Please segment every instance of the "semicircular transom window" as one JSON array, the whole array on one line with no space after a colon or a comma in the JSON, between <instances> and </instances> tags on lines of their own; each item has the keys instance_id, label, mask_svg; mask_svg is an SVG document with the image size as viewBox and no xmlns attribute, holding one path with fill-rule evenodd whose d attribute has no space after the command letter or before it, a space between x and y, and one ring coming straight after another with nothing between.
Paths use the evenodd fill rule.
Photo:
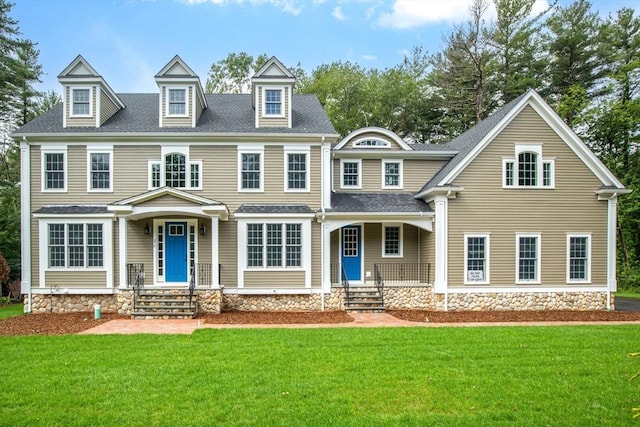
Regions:
<instances>
[{"instance_id":1,"label":"semicircular transom window","mask_svg":"<svg viewBox=\"0 0 640 427\"><path fill-rule=\"evenodd\" d=\"M390 148L390 142L375 138L366 138L353 142L353 147L360 148Z\"/></svg>"}]
</instances>

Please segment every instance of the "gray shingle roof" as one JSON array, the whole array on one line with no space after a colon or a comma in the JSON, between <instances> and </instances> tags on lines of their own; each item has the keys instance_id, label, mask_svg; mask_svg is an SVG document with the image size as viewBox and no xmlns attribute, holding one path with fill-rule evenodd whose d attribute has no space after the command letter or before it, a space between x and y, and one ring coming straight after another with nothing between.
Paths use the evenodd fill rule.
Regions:
<instances>
[{"instance_id":1,"label":"gray shingle roof","mask_svg":"<svg viewBox=\"0 0 640 427\"><path fill-rule=\"evenodd\" d=\"M461 162L465 159L465 158L472 150L503 118L509 114L512 110L528 92L525 93L516 98L488 117L447 144L443 144L443 149L455 151L459 153L454 157L437 172L418 192L418 194L430 188L436 187L439 182Z\"/></svg>"},{"instance_id":2,"label":"gray shingle roof","mask_svg":"<svg viewBox=\"0 0 640 427\"><path fill-rule=\"evenodd\" d=\"M423 200L415 198L413 194L409 193L333 193L331 197L332 208L327 210L327 212L372 212L384 213L417 212L434 212Z\"/></svg>"},{"instance_id":3,"label":"gray shingle roof","mask_svg":"<svg viewBox=\"0 0 640 427\"><path fill-rule=\"evenodd\" d=\"M291 205L284 204L272 205L264 204L266 205L252 204L242 204L235 212L235 214L248 214L246 213L255 214L273 214L271 213L280 214L311 214L315 212L310 207L305 204Z\"/></svg>"},{"instance_id":4,"label":"gray shingle roof","mask_svg":"<svg viewBox=\"0 0 640 427\"><path fill-rule=\"evenodd\" d=\"M106 205L49 205L40 208L33 212L36 214L57 214L61 215L78 214L94 214L109 213Z\"/></svg>"},{"instance_id":5,"label":"gray shingle roof","mask_svg":"<svg viewBox=\"0 0 640 427\"><path fill-rule=\"evenodd\" d=\"M337 134L315 95L304 95L294 94L292 101L292 128L255 128L255 111L252 107L250 94L205 94L209 107L204 110L195 128L187 127L181 128L159 127L159 94L117 94L126 107L115 114L100 127L73 127L63 128L63 105L59 104L49 111L15 131L14 135L46 133L127 133L173 133L177 132L192 133L298 133Z\"/></svg>"}]
</instances>

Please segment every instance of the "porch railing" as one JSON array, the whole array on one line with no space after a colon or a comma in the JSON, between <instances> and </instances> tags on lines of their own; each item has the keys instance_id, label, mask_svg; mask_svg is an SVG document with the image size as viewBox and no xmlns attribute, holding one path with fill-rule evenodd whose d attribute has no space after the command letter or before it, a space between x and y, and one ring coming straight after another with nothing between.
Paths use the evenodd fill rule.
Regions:
<instances>
[{"instance_id":1,"label":"porch railing","mask_svg":"<svg viewBox=\"0 0 640 427\"><path fill-rule=\"evenodd\" d=\"M380 274L385 283L419 284L422 283L431 283L430 277L431 271L431 267L430 263L378 263L373 266L376 268L376 275Z\"/></svg>"},{"instance_id":2,"label":"porch railing","mask_svg":"<svg viewBox=\"0 0 640 427\"><path fill-rule=\"evenodd\" d=\"M140 288L144 286L144 280L145 276L143 263L127 263L127 286L131 288L138 292Z\"/></svg>"},{"instance_id":3,"label":"porch railing","mask_svg":"<svg viewBox=\"0 0 640 427\"><path fill-rule=\"evenodd\" d=\"M350 287L346 272L344 265L341 264L341 282L344 290L345 296L346 301L349 301L349 287Z\"/></svg>"},{"instance_id":4,"label":"porch railing","mask_svg":"<svg viewBox=\"0 0 640 427\"><path fill-rule=\"evenodd\" d=\"M196 264L192 262L190 270L189 289L189 307L192 308L193 306L193 296L196 284Z\"/></svg>"},{"instance_id":5,"label":"porch railing","mask_svg":"<svg viewBox=\"0 0 640 427\"><path fill-rule=\"evenodd\" d=\"M377 289L380 296L380 301L382 306L384 307L384 279L380 271L379 266L378 264L374 264L375 285Z\"/></svg>"}]
</instances>

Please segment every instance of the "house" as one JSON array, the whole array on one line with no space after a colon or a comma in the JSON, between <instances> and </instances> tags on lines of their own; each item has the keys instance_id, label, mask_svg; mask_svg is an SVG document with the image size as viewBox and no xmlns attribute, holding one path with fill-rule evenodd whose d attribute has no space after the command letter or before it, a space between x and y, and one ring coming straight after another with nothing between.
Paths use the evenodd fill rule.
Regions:
<instances>
[{"instance_id":1,"label":"house","mask_svg":"<svg viewBox=\"0 0 640 427\"><path fill-rule=\"evenodd\" d=\"M22 292L26 295L28 311L90 311L98 303L104 312L142 313L147 305L174 311L186 300L201 310L335 310L344 308L420 308L434 310L610 309L616 291L616 197L629 192L534 91L529 91L448 144L409 144L387 129L367 126L340 139L315 96L294 94L295 78L277 58L272 58L252 78L251 94L204 94L198 75L177 55L155 75L158 92L152 94L122 94L114 92L103 77L80 55L58 76L64 90L63 102L12 134L21 145L22 191ZM156 301L173 298L175 310Z\"/></svg>"}]
</instances>

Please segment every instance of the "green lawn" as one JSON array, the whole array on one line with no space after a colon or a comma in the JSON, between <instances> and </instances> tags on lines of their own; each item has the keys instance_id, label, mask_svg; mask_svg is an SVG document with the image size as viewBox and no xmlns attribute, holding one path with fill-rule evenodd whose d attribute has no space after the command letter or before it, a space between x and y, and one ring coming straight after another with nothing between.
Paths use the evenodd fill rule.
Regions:
<instances>
[{"instance_id":1,"label":"green lawn","mask_svg":"<svg viewBox=\"0 0 640 427\"><path fill-rule=\"evenodd\" d=\"M8 305L0 305L0 319L4 319L6 318L18 316L23 314L23 304L12 304Z\"/></svg>"},{"instance_id":2,"label":"green lawn","mask_svg":"<svg viewBox=\"0 0 640 427\"><path fill-rule=\"evenodd\" d=\"M640 299L640 292L636 292L628 291L626 292L616 292L615 295L617 297L624 297L631 298Z\"/></svg>"},{"instance_id":3,"label":"green lawn","mask_svg":"<svg viewBox=\"0 0 640 427\"><path fill-rule=\"evenodd\" d=\"M640 350L640 327L633 325L618 326L441 328L329 329L242 329L200 330L190 336L41 336L0 338L3 374L0 384L0 425L95 426L182 426L237 425L272 426L420 426L435 425L604 426L636 425L630 417L640 397L640 383L627 380L640 368L640 360L627 355Z\"/></svg>"}]
</instances>

